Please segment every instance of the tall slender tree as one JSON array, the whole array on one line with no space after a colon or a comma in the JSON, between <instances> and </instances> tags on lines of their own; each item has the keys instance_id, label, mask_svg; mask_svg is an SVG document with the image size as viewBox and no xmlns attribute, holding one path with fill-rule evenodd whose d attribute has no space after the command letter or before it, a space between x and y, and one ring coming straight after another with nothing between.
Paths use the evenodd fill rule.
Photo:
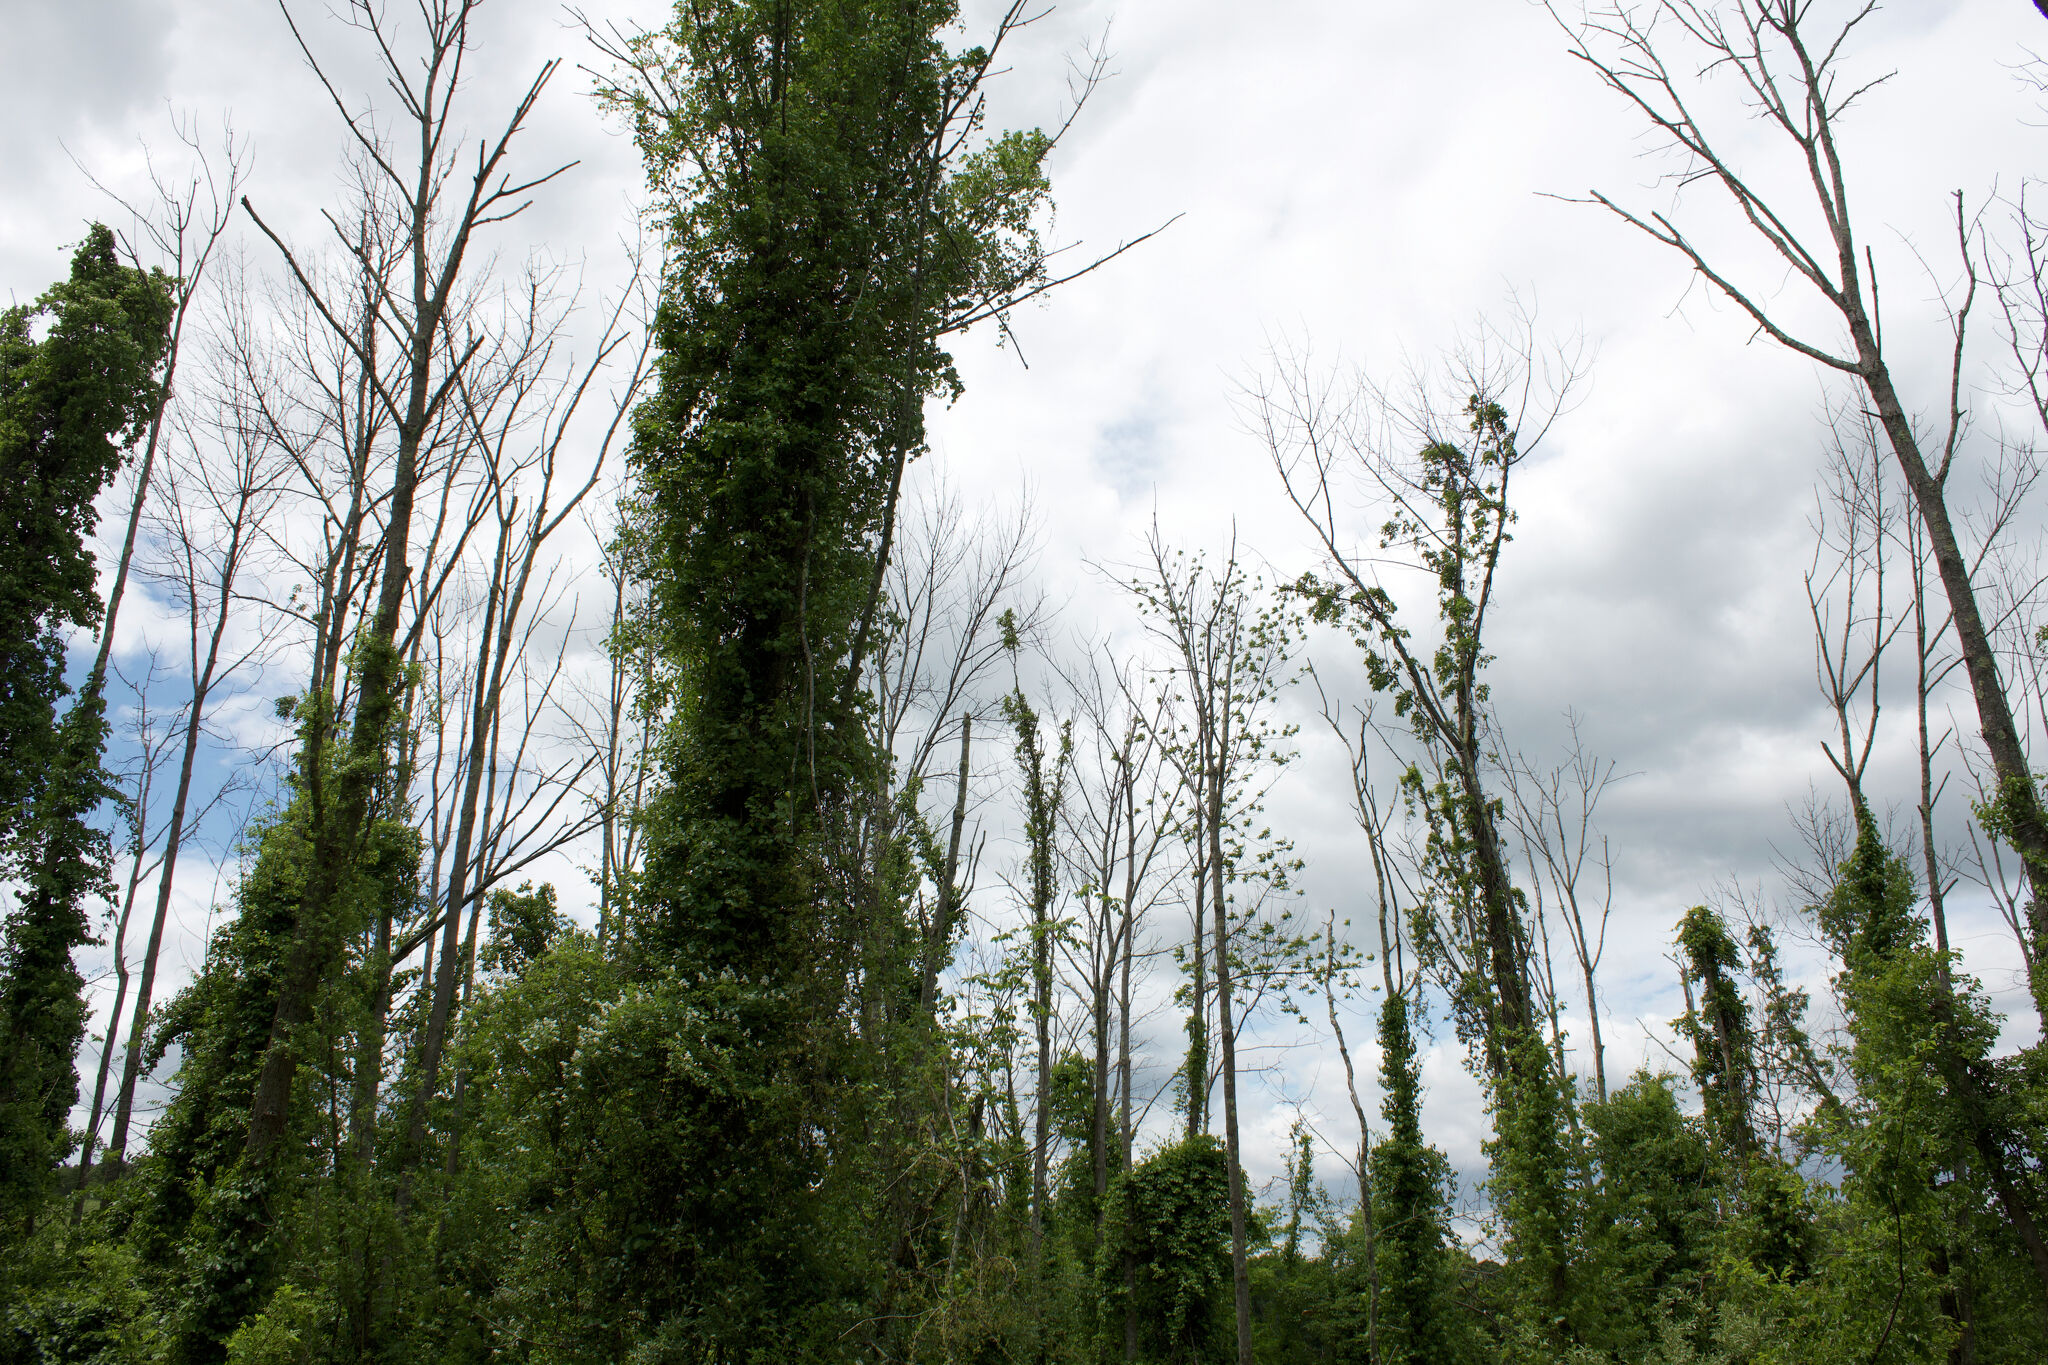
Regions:
<instances>
[{"instance_id":1,"label":"tall slender tree","mask_svg":"<svg viewBox=\"0 0 2048 1365\"><path fill-rule=\"evenodd\" d=\"M34 1219L70 1146L67 1119L78 1089L73 1062L85 1028L84 984L73 955L90 937L86 899L108 877L106 837L88 819L112 789L100 765L106 731L99 673L60 718L67 627L96 628L104 618L87 538L95 527L95 499L116 473L125 444L145 426L161 392L158 371L173 310L171 283L163 274L121 264L112 231L95 223L74 254L70 276L36 300L0 312L0 798L0 860L17 887L0 952L0 1193L0 1220L15 1228Z\"/></svg>"}]
</instances>

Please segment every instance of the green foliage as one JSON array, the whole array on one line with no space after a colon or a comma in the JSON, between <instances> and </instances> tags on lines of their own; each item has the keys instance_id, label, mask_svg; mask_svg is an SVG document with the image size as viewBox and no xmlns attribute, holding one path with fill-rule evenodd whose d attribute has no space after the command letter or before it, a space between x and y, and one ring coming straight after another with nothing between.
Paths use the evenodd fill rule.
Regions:
<instances>
[{"instance_id":1,"label":"green foliage","mask_svg":"<svg viewBox=\"0 0 2048 1365\"><path fill-rule=\"evenodd\" d=\"M179 1061L146 1153L71 1208L53 1200L82 1013L72 960L105 853L83 818L105 795L96 689L59 722L63 630L95 624L89 508L150 404L166 281L121 267L96 228L63 287L0 319L0 500L11 500L0 581L0 851L21 897L7 936L0 1105L0 1363L740 1362L1213 1362L1231 1351L1230 1166L1207 1126L1206 912L1183 949L1188 1136L1142 1158L1093 1150L1101 1080L1057 1015L1065 802L1079 790L1071 737L1016 686L1000 708L1014 751L1028 926L997 938L1003 959L934 1009L920 991L922 964L952 950L924 890L961 875L880 741L866 667L894 625L882 595L904 469L925 450L925 405L961 392L943 338L1008 308L1045 282L1046 134L983 132L980 86L993 54L948 50L953 0L722 0L678 5L666 29L626 42L642 86L605 92L633 121L666 231L657 392L637 413L625 554L651 593L616 635L652 659L640 710L659 723L659 798L637 813L649 854L599 941L564 917L550 884L489 891L475 963L403 965L425 926L419 832L389 758L407 729L400 645L372 630L353 652L354 733L319 688L296 704L303 749L284 800L258 824L199 978L155 1014L145 1062ZM1396 931L1424 968L1379 1009L1381 1117L1356 1206L1340 1213L1317 1182L1315 1138L1296 1124L1281 1199L1248 1227L1254 1346L1261 1365L2031 1363L2048 1348L2019 1216L2041 1203L2048 1051L1995 1056L2000 1022L1980 986L1934 949L1912 872L1858 806L1855 847L1809 915L1840 970L1816 1032L1768 934L1695 907L1677 929L1697 1111L1680 1080L1641 1072L1599 1104L1581 1101L1530 963L1542 940L1503 849L1483 638L1522 452L1505 408L1480 391L1376 473L1397 508L1379 538L1431 584L1436 614L1425 645L1373 574L1337 562L1293 585L1317 621L1346 630L1422 748L1401 785L1422 856ZM1302 865L1261 804L1295 732L1273 714L1306 626L1231 561L1219 572L1158 547L1139 610L1178 662L1152 741L1203 803L1180 831L1211 874L1240 1005L1290 1010L1358 966L1272 910ZM1422 988L1444 995L1490 1103L1484 1262L1453 1234L1454 1175L1422 1127ZM462 1004L449 1032L451 1091L422 1098L423 1146L408 1117L424 1087L422 973L454 966ZM276 1059L289 1057L282 1140L260 1147L251 1095ZM1978 813L1994 835L2031 810L2013 788Z\"/></svg>"},{"instance_id":2,"label":"green foliage","mask_svg":"<svg viewBox=\"0 0 2048 1365\"><path fill-rule=\"evenodd\" d=\"M1211 1361L1227 1353L1232 1327L1229 1287L1231 1278L1227 1164L1221 1145L1211 1135L1199 1134L1159 1149L1116 1178L1109 1189L1099 1270L1105 1323L1120 1324L1127 1304L1136 1310L1141 1358L1169 1365ZM1135 1272L1130 1289L1125 1287L1124 1268L1127 1256Z\"/></svg>"},{"instance_id":3,"label":"green foliage","mask_svg":"<svg viewBox=\"0 0 2048 1365\"><path fill-rule=\"evenodd\" d=\"M1702 905L1689 909L1678 928L1678 945L1687 977L1699 993L1696 1005L1678 1025L1694 1047L1693 1079L1700 1092L1709 1128L1736 1170L1757 1148L1751 1106L1756 1080L1756 1043L1747 1002L1742 998L1736 975L1742 964L1738 950L1721 917Z\"/></svg>"},{"instance_id":4,"label":"green foliage","mask_svg":"<svg viewBox=\"0 0 2048 1365\"><path fill-rule=\"evenodd\" d=\"M62 626L94 627L101 615L93 558L84 544L96 525L95 498L112 479L126 443L155 409L160 394L155 377L166 347L172 282L161 273L121 265L112 231L94 223L74 255L69 276L30 304L0 310L0 835L10 838L19 829L36 782L50 762L54 704L64 691Z\"/></svg>"},{"instance_id":5,"label":"green foliage","mask_svg":"<svg viewBox=\"0 0 2048 1365\"><path fill-rule=\"evenodd\" d=\"M1604 1103L1587 1106L1590 1157L1599 1176L1588 1197L1587 1226L1588 1283L1598 1286L1599 1302L1580 1305L1582 1335L1625 1358L1635 1358L1659 1343L1680 1311L1699 1312L1698 1293L1716 1247L1720 1205L1728 1192L1702 1122L1684 1116L1670 1077L1640 1071Z\"/></svg>"},{"instance_id":6,"label":"green foliage","mask_svg":"<svg viewBox=\"0 0 2048 1365\"><path fill-rule=\"evenodd\" d=\"M313 851L304 799L294 799L250 835L250 859L235 890L235 915L216 930L200 975L166 1006L149 1048L152 1062L175 1043L182 1050L171 1101L150 1132L150 1151L133 1170L138 1205L130 1236L146 1264L164 1279L174 1361L217 1359L233 1332L263 1308L295 1252L289 1232L314 1213L325 1167L339 1155L322 1140L321 1091L309 1086L296 1088L287 1128L297 1136L290 1161L267 1169L246 1156L250 1102L270 1039ZM367 921L382 905L403 920L417 891L420 836L408 823L388 818L373 823L353 869L346 912ZM290 1040L310 1074L328 1073L331 1043L354 999L353 983L344 977L329 988L309 1024ZM316 1223L306 1230L324 1239L332 1231Z\"/></svg>"},{"instance_id":7,"label":"green foliage","mask_svg":"<svg viewBox=\"0 0 2048 1365\"><path fill-rule=\"evenodd\" d=\"M319 1328L325 1315L320 1300L288 1283L277 1286L263 1310L236 1328L226 1343L225 1365L311 1365L317 1357Z\"/></svg>"},{"instance_id":8,"label":"green foliage","mask_svg":"<svg viewBox=\"0 0 2048 1365\"><path fill-rule=\"evenodd\" d=\"M616 86L608 97L632 119L668 232L655 393L635 414L632 559L652 588L645 624L672 719L661 740L662 790L645 814L648 857L623 940L648 985L617 1004L589 1045L582 1072L654 1101L653 1113L628 1132L590 1085L569 1087L570 1132L605 1133L582 1168L608 1179L587 1189L579 1242L612 1248L601 1305L617 1324L610 1339L660 1353L827 1350L868 1285L900 1286L909 1249L841 1225L910 1154L874 1126L898 1121L919 1030L898 1019L908 958L899 859L864 821L887 764L872 742L860 672L878 625L878 589L904 467L924 449L924 401L960 389L940 339L1044 278L1036 227L1046 196L1042 134L979 137L984 52L950 53L939 36L957 17L951 0L735 0L677 7L672 24L632 45L656 97ZM918 1199L896 1180L888 1207L914 1211Z\"/></svg>"},{"instance_id":9,"label":"green foliage","mask_svg":"<svg viewBox=\"0 0 2048 1365\"><path fill-rule=\"evenodd\" d=\"M53 1189L55 1166L75 1145L66 1123L78 1089L72 1064L85 1028L82 983L72 953L91 939L86 899L105 884L108 839L87 818L112 791L99 763L106 735L98 677L61 721L65 627L95 627L101 616L94 561L85 544L95 525L95 499L113 477L128 439L156 408L160 392L155 376L167 345L172 283L162 274L120 264L112 232L95 223L72 258L70 277L29 304L0 310L0 873L17 886L0 945L0 1227L10 1231L32 1220Z\"/></svg>"},{"instance_id":10,"label":"green foliage","mask_svg":"<svg viewBox=\"0 0 2048 1365\"><path fill-rule=\"evenodd\" d=\"M147 1275L128 1246L104 1235L82 1239L52 1222L9 1248L8 1256L0 1259L0 1361L8 1365L152 1365L161 1360L164 1342L151 1302Z\"/></svg>"},{"instance_id":11,"label":"green foliage","mask_svg":"<svg viewBox=\"0 0 2048 1365\"><path fill-rule=\"evenodd\" d=\"M488 897L489 936L480 956L484 970L516 976L541 957L568 927L568 921L557 912L555 888L549 883L536 888L527 881L516 890L494 889Z\"/></svg>"},{"instance_id":12,"label":"green foliage","mask_svg":"<svg viewBox=\"0 0 2048 1365\"><path fill-rule=\"evenodd\" d=\"M1382 1111L1389 1133L1372 1152L1372 1301L1368 1308L1368 1332L1379 1362L1389 1365L1412 1365L1460 1359L1460 1332L1452 1296L1449 1219L1450 1171L1442 1153L1425 1143L1422 1131L1420 1074L1406 996L1394 991L1381 1003L1380 1023Z\"/></svg>"}]
</instances>

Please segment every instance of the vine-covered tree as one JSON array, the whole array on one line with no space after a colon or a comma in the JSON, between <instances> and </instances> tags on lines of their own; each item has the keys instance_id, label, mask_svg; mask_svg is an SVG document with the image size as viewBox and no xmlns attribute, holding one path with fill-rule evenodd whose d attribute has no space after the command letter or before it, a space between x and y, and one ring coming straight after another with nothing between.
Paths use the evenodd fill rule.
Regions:
<instances>
[{"instance_id":1,"label":"vine-covered tree","mask_svg":"<svg viewBox=\"0 0 2048 1365\"><path fill-rule=\"evenodd\" d=\"M99 626L103 610L87 540L96 526L95 500L115 476L124 448L159 405L158 367L167 346L173 287L164 274L121 263L114 233L94 223L74 254L69 277L28 304L0 312L0 681L0 870L15 886L0 953L0 1223L12 1230L33 1223L72 1142L67 1120L78 1090L73 1063L85 1028L83 980L73 954L90 939L88 896L108 877L106 836L88 820L112 789L100 763L106 736L102 674L95 671L74 703L63 712L66 630Z\"/></svg>"}]
</instances>

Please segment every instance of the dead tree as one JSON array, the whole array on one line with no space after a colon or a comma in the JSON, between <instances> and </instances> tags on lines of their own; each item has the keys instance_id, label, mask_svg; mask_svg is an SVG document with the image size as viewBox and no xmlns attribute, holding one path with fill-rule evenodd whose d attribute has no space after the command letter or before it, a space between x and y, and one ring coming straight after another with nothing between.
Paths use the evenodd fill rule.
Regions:
<instances>
[{"instance_id":1,"label":"dead tree","mask_svg":"<svg viewBox=\"0 0 2048 1365\"><path fill-rule=\"evenodd\" d=\"M576 452L567 442L582 403L628 336L623 329L623 293L593 353L558 389L552 359L561 318L568 313L534 286L523 307L523 328L496 381L472 369L454 376L467 434L478 448L497 537L482 590L483 608L468 691L468 748L460 755L461 795L452 812L456 833L439 910L442 937L420 1057L418 1085L409 1103L405 1143L399 1158L401 1209L411 1188L404 1180L425 1141L428 1105L436 1089L460 976L466 987L474 968L477 918L490 885L574 835L576 822L538 834L518 814L550 815L597 757L585 754L572 779L551 771L543 782L517 785L518 774L536 775L524 759L538 714L531 710L515 739L512 769L516 786L502 792L496 778L506 688L545 614L528 610L547 594L549 540L577 510L600 476L606 455L622 429L646 369L649 351L644 330L636 364L613 395L598 446L581 481L566 467ZM522 450L529 402L538 403L538 439ZM551 697L562 654L557 651L555 668L537 696L544 708ZM517 487L523 483L531 500L523 510ZM459 940L466 911L469 931Z\"/></svg>"},{"instance_id":2,"label":"dead tree","mask_svg":"<svg viewBox=\"0 0 2048 1365\"><path fill-rule=\"evenodd\" d=\"M1957 299L1944 301L1953 346L1937 385L1943 413L1933 441L1917 430L1883 345L1875 254L1858 240L1850 202L1847 162L1838 137L1843 119L1886 76L1858 80L1845 69L1844 50L1877 6L1864 3L1824 29L1803 0L1660 0L1640 10L1618 7L1567 20L1551 10L1574 44L1573 54L1642 119L1679 162L1673 183L1715 185L1774 259L1822 299L1841 324L1834 339L1800 334L1754 282L1745 283L1717 250L1694 241L1672 211L1632 209L1595 190L1588 199L1681 256L1700 278L1744 313L1761 334L1856 383L1869 400L1917 511L1948 606L1956 647L1969 682L1993 781L1987 815L2019 856L2032 892L2027 912L2036 961L2048 936L2048 821L2035 786L1975 579L1949 503L1949 484L1965 422L1962 375L1968 320L1979 280L1960 194L1956 199L1955 223L1962 278ZM1795 166L1801 188L1777 198L1731 156L1737 134L1721 130L1703 106L1699 71L1725 72ZM2048 1014L2048 977L2031 981L2037 1007ZM1819 235L1794 225L1803 213L1818 213Z\"/></svg>"},{"instance_id":3,"label":"dead tree","mask_svg":"<svg viewBox=\"0 0 2048 1365\"><path fill-rule=\"evenodd\" d=\"M1599 802L1618 777L1614 760L1598 758L1585 747L1579 715L1568 711L1569 757L1541 772L1525 756L1511 762L1506 771L1510 815L1532 866L1531 886L1537 890L1540 915L1545 885L1561 916L1584 987L1597 1100L1604 1104L1608 1095L1597 973L1604 951L1613 895L1612 848L1593 823Z\"/></svg>"},{"instance_id":4,"label":"dead tree","mask_svg":"<svg viewBox=\"0 0 2048 1365\"><path fill-rule=\"evenodd\" d=\"M185 609L191 696L180 719L182 744L176 785L158 871L154 912L134 1004L105 1164L118 1172L125 1154L178 862L194 814L195 772L211 704L221 690L269 649L268 625L237 610L245 592L244 577L261 546L259 530L278 504L281 460L252 409L235 391L249 372L236 362L234 335L248 319L234 314L247 300L238 288L229 293L228 341L203 416L181 424L188 457L164 475L152 535L157 552L152 574Z\"/></svg>"},{"instance_id":5,"label":"dead tree","mask_svg":"<svg viewBox=\"0 0 2048 1365\"><path fill-rule=\"evenodd\" d=\"M115 632L155 475L156 457L170 435L178 367L187 343L187 325L233 211L235 196L247 170L247 145L225 124L217 154L203 148L194 121L177 117L172 134L191 156L182 176L160 170L153 155L146 156L150 199L139 203L125 197L86 172L97 188L127 209L135 225L135 239L145 238L172 280L173 301L159 397L149 418L134 469L128 519L109 588L97 654L88 676L87 689L98 694L108 673ZM129 982L124 943L147 841L145 818L136 826L137 847L117 932L116 965L120 980L107 1032L79 1164L82 1209L113 1051ZM118 1172L132 1097L135 1044L132 1037L116 1110L115 1133L106 1164ZM160 909L142 964L135 1028L139 1030L146 1015L162 934ZM181 778L170 829L178 830L190 782ZM175 859L176 832L172 834L159 866ZM130 240L129 255L138 256L139 240Z\"/></svg>"},{"instance_id":6,"label":"dead tree","mask_svg":"<svg viewBox=\"0 0 2048 1365\"><path fill-rule=\"evenodd\" d=\"M361 316L321 287L302 255L243 198L244 207L277 249L305 297L333 335L356 353L369 399L390 425L396 448L389 489L384 496L384 531L375 610L355 640L355 700L343 760L329 779L323 757L339 727L325 708L309 706L302 721L300 769L311 827L311 866L281 974L270 1039L252 1096L246 1150L252 1161L265 1162L284 1135L298 1053L292 1043L340 958L350 929L341 911L350 872L368 824L373 789L387 776L389 746L401 698L400 614L411 579L410 550L424 443L483 342L450 333L448 321L476 233L519 214L531 193L567 167L516 180L507 169L509 151L557 64L545 64L496 133L478 144L472 163L459 148L454 102L462 84L476 0L426 0L417 49L378 5L354 0L344 16L373 42L408 138L388 137L367 108L342 92L289 8L285 14L310 69L336 108L390 213L377 219L381 234L352 233L328 216L340 247L378 288ZM396 355L389 371L374 363L375 348L387 341Z\"/></svg>"}]
</instances>

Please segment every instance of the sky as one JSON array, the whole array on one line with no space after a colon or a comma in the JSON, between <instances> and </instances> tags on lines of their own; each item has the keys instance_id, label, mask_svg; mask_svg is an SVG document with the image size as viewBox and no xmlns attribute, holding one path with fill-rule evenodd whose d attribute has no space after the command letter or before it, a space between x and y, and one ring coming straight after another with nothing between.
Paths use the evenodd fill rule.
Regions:
<instances>
[{"instance_id":1,"label":"sky","mask_svg":"<svg viewBox=\"0 0 2048 1365\"><path fill-rule=\"evenodd\" d=\"M1783 900L1779 862L1799 847L1792 816L1814 794L1833 796L1805 588L1834 378L1762 337L1667 251L1579 199L1596 188L1630 205L1667 210L1783 314L1832 344L1836 335L1793 277L1760 256L1707 184L1677 189L1637 120L1595 79L1541 6L1519 0L1417 5L1371 0L1066 0L1012 39L989 108L990 128L1056 124L1064 115L1071 64L1100 49L1109 70L1049 166L1058 210L1049 235L1078 263L1170 222L1154 239L1015 314L1011 339L971 332L956 349L965 395L930 415L932 447L914 477L992 508L1029 498L1041 516L1036 581L1057 606L1059 640L1134 639L1134 620L1112 581L1154 523L1171 543L1218 553L1233 535L1270 577L1292 577L1317 561L1249 420L1248 397L1283 364L1397 390L1488 326L1533 314L1535 332L1584 356L1574 400L1516 474L1517 528L1503 565L1490 675L1505 743L1540 765L1560 761L1572 712L1588 747L1625 773L1599 811L1615 860L1613 919L1603 981L1610 1078L1671 1065L1669 1020L1682 1009L1668 944L1680 912L1730 886ZM59 275L85 221L110 211L76 163L115 188L137 188L144 144L168 147L172 111L250 138L250 200L301 241L340 193L339 130L272 3L0 0L0 23L26 53L0 92L0 297L26 301ZM1853 71L1890 78L1867 95L1843 129L1854 216L1883 283L1885 342L1911 409L1939 417L1949 341L1942 296L1958 284L1952 193L2002 243L2048 116L2021 69L2048 26L2020 0L1897 0L1870 19L1850 51ZM635 149L585 99L593 55L563 10L542 0L493 0L482 9L474 109L498 110L547 59L564 59L532 124L528 164L580 163L495 241L508 262L536 251L613 284L642 189ZM1354 914L1364 865L1340 754L1320 735L1310 690L1283 702L1302 729L1301 755L1274 789L1270 810L1304 859L1305 902ZM1356 1141L1333 1049L1302 1035L1260 1052L1245 1143L1254 1178L1270 1179L1297 1113L1345 1151ZM1958 479L1967 483L2005 437L2029 438L1986 306L1963 372L1973 432ZM1481 1099L1445 1027L1425 1061L1429 1131L1471 1183L1484 1133ZM1958 948L2010 1022L2008 1046L2031 1038L2011 935L1965 886L1953 910ZM1907 692L1891 680L1870 782L1879 804L1905 814L1914 798ZM1730 155L1776 194L1797 192L1782 146L1713 84L1708 89ZM182 971L196 962L212 888L198 875L180 893ZM1314 663L1337 695L1363 698L1363 676L1339 640L1317 639ZM590 3L591 18L627 27L659 18L659 5ZM1963 779L1945 797L1944 840L1962 840ZM1974 720L1960 694L1936 718L1967 736ZM986 32L996 6L971 0L966 33ZM1370 1034L1367 1000L1349 1012L1353 1039ZM1380 517L1359 504L1355 532L1368 542ZM265 245L237 226L259 268Z\"/></svg>"}]
</instances>

